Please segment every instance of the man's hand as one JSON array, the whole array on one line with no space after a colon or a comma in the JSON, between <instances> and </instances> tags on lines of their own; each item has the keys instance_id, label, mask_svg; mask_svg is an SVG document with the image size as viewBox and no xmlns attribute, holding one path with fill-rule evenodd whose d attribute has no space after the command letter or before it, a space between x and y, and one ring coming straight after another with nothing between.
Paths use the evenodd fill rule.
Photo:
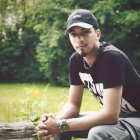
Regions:
<instances>
[{"instance_id":1,"label":"man's hand","mask_svg":"<svg viewBox=\"0 0 140 140\"><path fill-rule=\"evenodd\" d=\"M61 120L56 119L54 116L50 115L46 115L42 117L42 121L40 122L38 126L36 126L36 128L38 135L44 139L47 139L59 133L60 133L59 127L61 123Z\"/></svg>"}]
</instances>

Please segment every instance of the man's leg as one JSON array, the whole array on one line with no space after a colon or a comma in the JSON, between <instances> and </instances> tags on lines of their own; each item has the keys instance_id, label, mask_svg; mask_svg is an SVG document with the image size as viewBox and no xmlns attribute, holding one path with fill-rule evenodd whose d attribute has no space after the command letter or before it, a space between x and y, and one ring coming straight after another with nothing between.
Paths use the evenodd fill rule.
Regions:
<instances>
[{"instance_id":1,"label":"man's leg","mask_svg":"<svg viewBox=\"0 0 140 140\"><path fill-rule=\"evenodd\" d=\"M122 127L120 126L122 125L102 125L100 126L96 126L90 129L88 136L88 140L131 140L130 137L130 136L127 130L126 130Z\"/></svg>"},{"instance_id":2,"label":"man's leg","mask_svg":"<svg viewBox=\"0 0 140 140\"><path fill-rule=\"evenodd\" d=\"M121 118L118 123L119 124L113 125L104 125L96 126L90 129L88 136L88 140L139 140L140 138L140 118Z\"/></svg>"},{"instance_id":3,"label":"man's leg","mask_svg":"<svg viewBox=\"0 0 140 140\"><path fill-rule=\"evenodd\" d=\"M122 124L123 122L126 128L129 132L131 136L134 140L140 140L140 117L135 118L137 117L130 117L126 118L122 118L120 119L122 122Z\"/></svg>"}]
</instances>

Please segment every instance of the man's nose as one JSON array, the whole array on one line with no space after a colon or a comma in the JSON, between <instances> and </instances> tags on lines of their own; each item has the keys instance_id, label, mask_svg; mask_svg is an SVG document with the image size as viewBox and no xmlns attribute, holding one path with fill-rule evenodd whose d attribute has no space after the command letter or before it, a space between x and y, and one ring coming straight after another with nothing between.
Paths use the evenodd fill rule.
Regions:
<instances>
[{"instance_id":1,"label":"man's nose","mask_svg":"<svg viewBox=\"0 0 140 140\"><path fill-rule=\"evenodd\" d=\"M76 38L76 42L79 42L84 41L84 36L80 35L79 34Z\"/></svg>"}]
</instances>

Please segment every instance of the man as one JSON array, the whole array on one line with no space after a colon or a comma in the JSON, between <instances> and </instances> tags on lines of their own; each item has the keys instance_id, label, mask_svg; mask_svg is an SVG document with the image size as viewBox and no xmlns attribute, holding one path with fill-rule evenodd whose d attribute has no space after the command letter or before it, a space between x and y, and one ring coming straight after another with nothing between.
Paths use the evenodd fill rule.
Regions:
<instances>
[{"instance_id":1,"label":"man","mask_svg":"<svg viewBox=\"0 0 140 140\"><path fill-rule=\"evenodd\" d=\"M67 31L72 45L76 52L71 56L69 65L70 79L71 84L70 86L68 102L59 114L59 115L55 117L50 115L47 115L42 118L42 121L36 128L39 136L45 139L52 137L56 140L70 140L72 136L82 138L86 138L89 140L139 140L140 138L140 77L132 65L130 61L126 55L121 51L112 45L105 42L100 42L101 33L98 27L98 24L96 18L90 11L83 9L78 9L71 14L68 19ZM87 113L86 115L80 115L80 110L82 99L84 86L88 87L89 90L93 95L103 106L101 110L94 112Z\"/></svg>"}]
</instances>

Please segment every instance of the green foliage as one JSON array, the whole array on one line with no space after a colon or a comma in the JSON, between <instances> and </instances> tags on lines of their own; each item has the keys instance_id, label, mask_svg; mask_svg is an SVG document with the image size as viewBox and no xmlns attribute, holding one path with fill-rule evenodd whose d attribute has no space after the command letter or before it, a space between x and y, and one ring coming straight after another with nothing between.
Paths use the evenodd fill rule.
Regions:
<instances>
[{"instance_id":1,"label":"green foliage","mask_svg":"<svg viewBox=\"0 0 140 140\"><path fill-rule=\"evenodd\" d=\"M36 59L36 51L35 53L37 43L38 41L38 33L37 35L31 27L28 27L29 23L28 25L24 24L23 29L22 43L23 42L21 53L16 62L15 76L15 80L21 82L30 82L39 80L44 79L41 77L41 73L39 71L39 65Z\"/></svg>"},{"instance_id":2,"label":"green foliage","mask_svg":"<svg viewBox=\"0 0 140 140\"><path fill-rule=\"evenodd\" d=\"M140 12L139 10L132 6L131 5L131 1L129 0L123 0L125 1L119 0L103 0L105 1L100 1L93 6L93 9L96 14L97 18L99 21L100 29L101 27L103 35L103 39L104 39L113 43L115 43L121 41L122 41L127 38L128 33L130 34L134 29L139 28L140 24L139 16ZM134 3L139 4L140 7L140 2L135 1Z\"/></svg>"},{"instance_id":3,"label":"green foliage","mask_svg":"<svg viewBox=\"0 0 140 140\"><path fill-rule=\"evenodd\" d=\"M33 29L33 24L30 19L31 13L25 13L24 5L23 0L20 4L18 1L7 1L5 4L5 1L1 1L2 5L6 8L1 8L1 12L2 18L0 18L0 43L1 41L0 48L0 76L0 80L3 81L20 81L18 82L36 81L42 79L41 74L39 71L38 65L39 65L37 61L36 60L36 55L35 50L39 36L38 35Z\"/></svg>"},{"instance_id":4,"label":"green foliage","mask_svg":"<svg viewBox=\"0 0 140 140\"><path fill-rule=\"evenodd\" d=\"M1 49L0 56L1 59L0 64L1 69L0 70L1 75L3 75L3 76L9 73L9 72L13 74L15 67L15 63L12 62L17 60L16 59L20 56L21 50L22 49L21 46L17 46L16 44L21 44L20 41L21 40L17 40L17 36L18 36L16 31L11 31L7 29L6 34L6 39L1 43L0 48ZM7 38L10 41L6 41Z\"/></svg>"},{"instance_id":5,"label":"green foliage","mask_svg":"<svg viewBox=\"0 0 140 140\"><path fill-rule=\"evenodd\" d=\"M37 56L38 60L40 63L40 69L44 74L44 75L48 80L51 83L59 85L68 85L68 63L69 57L72 51L71 50L70 44L68 40L69 39L65 37L65 33L64 32L66 28L66 22L68 14L67 14L69 10L68 10L64 7L67 5L64 1L62 5L62 2L57 0L53 2L53 3L49 1L39 4L38 10L36 14L40 18L39 14L43 16L41 18L46 19L34 27L37 32L41 32L40 35L40 42L37 48ZM42 6L44 10L42 14ZM43 4L46 3L45 5Z\"/></svg>"},{"instance_id":6,"label":"green foliage","mask_svg":"<svg viewBox=\"0 0 140 140\"><path fill-rule=\"evenodd\" d=\"M43 84L0 84L0 100L1 98L0 105L0 114L1 112L0 119L0 123L5 122L14 122L26 120L30 120L37 124L41 116L46 113L49 114L51 113L55 115L56 113L60 111L60 110L66 102L67 101L68 91L69 89L65 87L60 87L52 86L48 84L47 85ZM101 106L97 101L96 99L91 96L93 95L86 90L85 91L82 107L82 112L85 111L94 110L98 110L102 107Z\"/></svg>"},{"instance_id":7,"label":"green foliage","mask_svg":"<svg viewBox=\"0 0 140 140\"><path fill-rule=\"evenodd\" d=\"M49 85L41 85L23 84L0 84L1 93L0 94L1 99L2 99L0 103L1 107L0 106L0 111L2 111L0 119L2 123L3 121L8 122L14 122L18 121L27 120L38 121L38 120L42 114L47 113L55 113L62 105L66 99L67 92L63 92L68 90L64 88L54 87L53 87ZM58 96L59 97L61 98L55 99L53 98ZM63 96L63 101L62 98L62 94ZM5 96L2 95L5 94ZM57 106L54 105L58 104L57 105ZM10 99L10 103L9 101Z\"/></svg>"},{"instance_id":8,"label":"green foliage","mask_svg":"<svg viewBox=\"0 0 140 140\"><path fill-rule=\"evenodd\" d=\"M85 8L91 10L96 16L98 20L100 28L102 32L102 36L101 40L104 40L114 44L118 47L126 52L133 61L136 68L140 72L139 56L140 32L140 21L139 17L140 13L140 1L138 0L88 0L88 2L84 0L64 0L66 1L58 0L54 0L53 2L50 0L35 0L31 1L23 0L21 1L17 0L13 1L9 0L8 1L2 0L0 3L0 70L0 80L18 81L22 82L29 81L46 81L58 85L62 85L67 86L69 82L68 81L68 63L70 55L74 51L65 32L67 24L67 19L72 10L79 8ZM13 24L6 22L9 16Z\"/></svg>"}]
</instances>

